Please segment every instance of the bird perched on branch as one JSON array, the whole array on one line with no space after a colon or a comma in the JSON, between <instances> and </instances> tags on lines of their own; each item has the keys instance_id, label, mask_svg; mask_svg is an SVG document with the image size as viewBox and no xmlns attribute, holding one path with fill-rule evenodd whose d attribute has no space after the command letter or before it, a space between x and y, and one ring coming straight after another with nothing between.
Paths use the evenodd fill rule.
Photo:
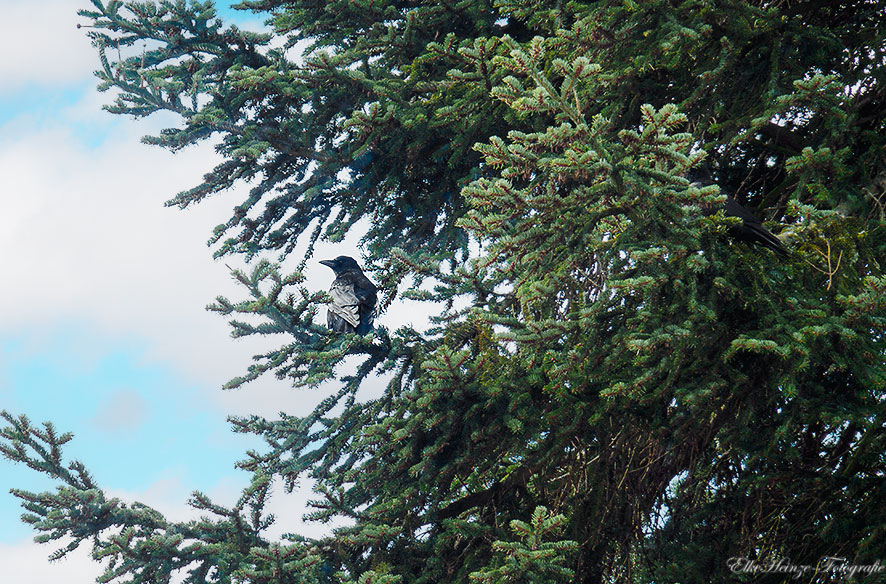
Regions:
<instances>
[{"instance_id":1,"label":"bird perched on branch","mask_svg":"<svg viewBox=\"0 0 886 584\"><path fill-rule=\"evenodd\" d=\"M707 216L713 214L722 209L725 217L731 217L740 219L742 223L730 227L730 233L735 237L740 240L761 245L771 250L780 256L787 256L788 252L779 239L763 226L761 221L753 213L730 196L726 194L726 198L721 207L711 206L703 208L702 213ZM699 188L715 184L711 180L702 179L692 182L691 186Z\"/></svg>"},{"instance_id":2,"label":"bird perched on branch","mask_svg":"<svg viewBox=\"0 0 886 584\"><path fill-rule=\"evenodd\" d=\"M375 307L377 300L377 287L365 276L356 260L348 256L340 256L332 260L323 260L319 262L329 267L333 270L336 276L329 291L333 301L328 307L327 322L329 329L335 332L355 332L359 334L367 334L372 328Z\"/></svg>"}]
</instances>

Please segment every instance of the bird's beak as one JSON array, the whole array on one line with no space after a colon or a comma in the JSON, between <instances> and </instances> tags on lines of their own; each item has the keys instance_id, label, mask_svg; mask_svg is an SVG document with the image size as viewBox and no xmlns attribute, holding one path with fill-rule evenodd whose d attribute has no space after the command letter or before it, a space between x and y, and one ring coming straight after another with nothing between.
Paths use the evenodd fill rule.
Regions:
<instances>
[{"instance_id":1,"label":"bird's beak","mask_svg":"<svg viewBox=\"0 0 886 584\"><path fill-rule=\"evenodd\" d=\"M334 269L334 260L320 260L319 263Z\"/></svg>"}]
</instances>

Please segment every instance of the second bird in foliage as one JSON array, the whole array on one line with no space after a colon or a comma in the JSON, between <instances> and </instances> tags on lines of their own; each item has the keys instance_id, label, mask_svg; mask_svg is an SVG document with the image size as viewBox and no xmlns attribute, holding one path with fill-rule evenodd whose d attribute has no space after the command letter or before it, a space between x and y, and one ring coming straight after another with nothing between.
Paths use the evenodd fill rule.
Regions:
<instances>
[{"instance_id":1,"label":"second bird in foliage","mask_svg":"<svg viewBox=\"0 0 886 584\"><path fill-rule=\"evenodd\" d=\"M329 267L335 272L335 278L329 291L333 301L328 305L327 324L329 329L335 332L366 334L372 329L377 299L377 288L364 274L356 260L348 256L340 256L332 260L323 260L319 262Z\"/></svg>"},{"instance_id":2,"label":"second bird in foliage","mask_svg":"<svg viewBox=\"0 0 886 584\"><path fill-rule=\"evenodd\" d=\"M741 223L730 228L730 232L736 239L764 246L782 257L789 255L787 250L779 239L763 226L762 222L748 209L731 197L727 195L721 207L705 207L702 212L706 215L711 215L722 209L725 217L741 219ZM716 184L708 180L696 180L690 186L701 187Z\"/></svg>"}]
</instances>

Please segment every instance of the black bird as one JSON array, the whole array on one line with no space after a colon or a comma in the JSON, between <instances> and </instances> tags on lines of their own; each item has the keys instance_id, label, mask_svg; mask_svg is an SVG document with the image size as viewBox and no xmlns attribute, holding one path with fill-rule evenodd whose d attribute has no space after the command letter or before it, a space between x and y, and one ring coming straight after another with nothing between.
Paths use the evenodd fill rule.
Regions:
<instances>
[{"instance_id":1,"label":"black bird","mask_svg":"<svg viewBox=\"0 0 886 584\"><path fill-rule=\"evenodd\" d=\"M356 260L348 256L340 256L332 260L323 260L319 262L329 267L334 271L336 277L329 291L334 301L328 306L327 323L329 329L335 332L355 332L359 334L367 334L372 328L375 307L377 300L377 287L365 276Z\"/></svg>"},{"instance_id":2,"label":"black bird","mask_svg":"<svg viewBox=\"0 0 886 584\"><path fill-rule=\"evenodd\" d=\"M728 194L721 208L710 206L703 208L702 213L707 216L715 213L722 208L725 217L729 217L741 219L741 224L731 226L730 233L735 237L740 240L761 245L771 250L780 256L787 256L788 252L779 239L763 226L761 221L748 209L731 197ZM690 186L701 187L716 184L706 180L692 182Z\"/></svg>"}]
</instances>

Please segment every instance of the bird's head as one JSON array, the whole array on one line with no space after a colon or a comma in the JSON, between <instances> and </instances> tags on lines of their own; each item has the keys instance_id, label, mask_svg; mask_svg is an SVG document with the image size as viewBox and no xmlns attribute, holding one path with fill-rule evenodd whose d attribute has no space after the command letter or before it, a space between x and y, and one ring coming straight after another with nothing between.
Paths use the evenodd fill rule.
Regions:
<instances>
[{"instance_id":1,"label":"bird's head","mask_svg":"<svg viewBox=\"0 0 886 584\"><path fill-rule=\"evenodd\" d=\"M699 176L701 175L691 176L691 175L686 177L690 182L690 186L697 188L702 188L718 184L713 181L713 180L706 176Z\"/></svg>"},{"instance_id":2,"label":"bird's head","mask_svg":"<svg viewBox=\"0 0 886 584\"><path fill-rule=\"evenodd\" d=\"M692 183L702 186L709 186L716 183L712 178L712 174L710 169L703 166L699 166L688 171L684 177Z\"/></svg>"},{"instance_id":3,"label":"bird's head","mask_svg":"<svg viewBox=\"0 0 886 584\"><path fill-rule=\"evenodd\" d=\"M330 260L321 260L320 263L332 269L337 274L344 273L350 271L361 271L360 267L356 260L348 256L338 256L337 258Z\"/></svg>"}]
</instances>

